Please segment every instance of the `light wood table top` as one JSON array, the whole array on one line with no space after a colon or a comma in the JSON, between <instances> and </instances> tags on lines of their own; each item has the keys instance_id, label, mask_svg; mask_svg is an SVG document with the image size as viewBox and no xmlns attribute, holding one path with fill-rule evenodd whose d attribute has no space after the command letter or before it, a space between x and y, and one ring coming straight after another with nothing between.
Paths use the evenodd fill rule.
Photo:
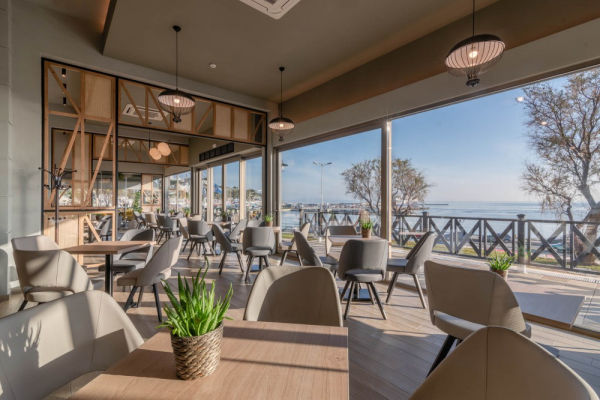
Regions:
<instances>
[{"instance_id":1,"label":"light wood table top","mask_svg":"<svg viewBox=\"0 0 600 400\"><path fill-rule=\"evenodd\" d=\"M328 238L332 245L333 246L342 246L349 240L387 240L375 235L371 235L371 237L367 239L362 237L361 235L329 235ZM387 242L391 245L389 241Z\"/></svg>"},{"instance_id":2,"label":"light wood table top","mask_svg":"<svg viewBox=\"0 0 600 400\"><path fill-rule=\"evenodd\" d=\"M140 347L110 368L76 393L72 399L144 399L154 398L183 399L349 399L349 372L347 328L245 321L226 321L222 346L221 360L216 370L212 375L192 381L179 380L176 376L169 332L160 331Z\"/></svg>"},{"instance_id":3,"label":"light wood table top","mask_svg":"<svg viewBox=\"0 0 600 400\"><path fill-rule=\"evenodd\" d=\"M143 248L153 243L154 242L142 241L103 241L99 242L94 242L62 249L72 254L93 255L114 255L136 250Z\"/></svg>"}]
</instances>

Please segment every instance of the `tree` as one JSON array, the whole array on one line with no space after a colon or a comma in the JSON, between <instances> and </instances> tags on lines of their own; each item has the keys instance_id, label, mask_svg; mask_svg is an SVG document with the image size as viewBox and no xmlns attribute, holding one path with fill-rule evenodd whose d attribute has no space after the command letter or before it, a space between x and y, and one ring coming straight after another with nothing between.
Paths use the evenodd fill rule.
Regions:
<instances>
[{"instance_id":1,"label":"tree","mask_svg":"<svg viewBox=\"0 0 600 400\"><path fill-rule=\"evenodd\" d=\"M574 220L572 209L575 201L584 199L588 206L588 212L584 218L585 222L600 222L600 205L595 197L594 188L600 181L600 68L569 75L565 84L560 87L556 87L548 83L535 84L524 89L525 97L524 104L527 118L526 123L528 127L527 137L538 158L537 162L526 163L522 179L522 187L526 192L539 197L542 210L554 210L561 219ZM595 241L597 226L588 224L585 234L588 240Z\"/></svg>"},{"instance_id":2,"label":"tree","mask_svg":"<svg viewBox=\"0 0 600 400\"><path fill-rule=\"evenodd\" d=\"M392 160L392 210L395 215L405 215L411 213L415 203L424 200L431 186L422 172L413 167L410 159L401 159L397 158ZM366 203L370 211L380 215L381 195L381 161L378 159L366 160L353 165L342 173L346 186L346 193Z\"/></svg>"}]
</instances>

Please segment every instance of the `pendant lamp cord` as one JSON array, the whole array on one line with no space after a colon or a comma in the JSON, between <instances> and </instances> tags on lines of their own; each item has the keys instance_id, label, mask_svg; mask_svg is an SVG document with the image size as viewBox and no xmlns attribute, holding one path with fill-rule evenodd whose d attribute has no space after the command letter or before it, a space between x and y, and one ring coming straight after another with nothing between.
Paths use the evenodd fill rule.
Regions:
<instances>
[{"instance_id":1,"label":"pendant lamp cord","mask_svg":"<svg viewBox=\"0 0 600 400\"><path fill-rule=\"evenodd\" d=\"M282 81L283 69L280 69L280 117L282 117L283 112L283 108L282 91Z\"/></svg>"},{"instance_id":2,"label":"pendant lamp cord","mask_svg":"<svg viewBox=\"0 0 600 400\"><path fill-rule=\"evenodd\" d=\"M176 31L176 89L178 89L178 31Z\"/></svg>"},{"instance_id":3,"label":"pendant lamp cord","mask_svg":"<svg viewBox=\"0 0 600 400\"><path fill-rule=\"evenodd\" d=\"M472 21L472 36L475 36L475 0L473 0L473 4Z\"/></svg>"}]
</instances>

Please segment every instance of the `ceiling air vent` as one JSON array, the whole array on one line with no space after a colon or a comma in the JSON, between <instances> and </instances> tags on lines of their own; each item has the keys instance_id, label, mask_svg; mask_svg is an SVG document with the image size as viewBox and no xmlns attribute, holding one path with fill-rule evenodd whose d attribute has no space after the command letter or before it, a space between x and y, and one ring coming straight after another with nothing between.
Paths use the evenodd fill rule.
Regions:
<instances>
[{"instance_id":1,"label":"ceiling air vent","mask_svg":"<svg viewBox=\"0 0 600 400\"><path fill-rule=\"evenodd\" d=\"M279 19L288 11L301 0L239 0L242 2L250 6L275 19Z\"/></svg>"},{"instance_id":2,"label":"ceiling air vent","mask_svg":"<svg viewBox=\"0 0 600 400\"><path fill-rule=\"evenodd\" d=\"M158 109L148 108L148 120L159 121L163 119ZM135 108L132 104L127 104L123 111L123 115L133 116L137 118L137 114ZM146 115L146 111L145 107L141 106L137 106L142 118L145 119Z\"/></svg>"}]
</instances>

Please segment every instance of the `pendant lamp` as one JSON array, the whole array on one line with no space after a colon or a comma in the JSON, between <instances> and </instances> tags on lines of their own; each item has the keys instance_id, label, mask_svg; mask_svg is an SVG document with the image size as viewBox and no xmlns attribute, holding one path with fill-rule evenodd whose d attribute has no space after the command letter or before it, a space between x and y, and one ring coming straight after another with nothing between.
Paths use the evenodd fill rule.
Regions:
<instances>
[{"instance_id":1,"label":"pendant lamp","mask_svg":"<svg viewBox=\"0 0 600 400\"><path fill-rule=\"evenodd\" d=\"M148 141L149 155L152 159L156 161L161 159L162 157L162 155L158 148L152 147L150 139L150 131L148 131Z\"/></svg>"},{"instance_id":2,"label":"pendant lamp","mask_svg":"<svg viewBox=\"0 0 600 400\"><path fill-rule=\"evenodd\" d=\"M279 68L281 74L280 95L279 117L272 119L269 123L269 127L272 131L274 133L279 136L279 141L282 142L284 141L284 136L292 132L295 126L292 120L287 118L283 118L283 111L282 88L282 76L285 69L283 66Z\"/></svg>"}]
</instances>

